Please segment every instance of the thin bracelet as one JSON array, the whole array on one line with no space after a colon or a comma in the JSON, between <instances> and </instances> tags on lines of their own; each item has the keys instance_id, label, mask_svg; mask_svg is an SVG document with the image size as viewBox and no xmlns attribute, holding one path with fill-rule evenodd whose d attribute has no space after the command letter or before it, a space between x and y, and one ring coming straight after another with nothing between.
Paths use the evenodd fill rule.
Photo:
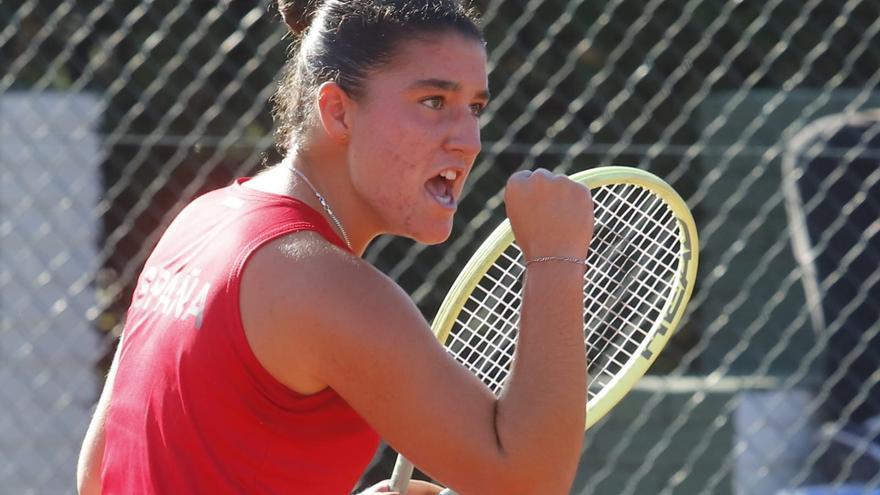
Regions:
<instances>
[{"instance_id":1,"label":"thin bracelet","mask_svg":"<svg viewBox=\"0 0 880 495\"><path fill-rule=\"evenodd\" d=\"M527 266L531 264L536 263L551 261L556 261L573 263L586 266L587 264L587 260L575 257L546 256L544 257L540 257L526 261L525 264Z\"/></svg>"}]
</instances>

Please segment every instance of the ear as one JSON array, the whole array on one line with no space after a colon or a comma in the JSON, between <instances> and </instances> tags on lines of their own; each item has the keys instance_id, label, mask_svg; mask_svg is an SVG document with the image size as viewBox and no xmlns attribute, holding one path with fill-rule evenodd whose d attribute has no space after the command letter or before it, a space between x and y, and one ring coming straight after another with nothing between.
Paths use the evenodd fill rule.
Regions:
<instances>
[{"instance_id":1,"label":"ear","mask_svg":"<svg viewBox=\"0 0 880 495\"><path fill-rule=\"evenodd\" d=\"M330 138L339 142L346 142L350 134L352 112L355 103L346 92L336 82L325 82L318 88L318 104L319 116L323 128Z\"/></svg>"}]
</instances>

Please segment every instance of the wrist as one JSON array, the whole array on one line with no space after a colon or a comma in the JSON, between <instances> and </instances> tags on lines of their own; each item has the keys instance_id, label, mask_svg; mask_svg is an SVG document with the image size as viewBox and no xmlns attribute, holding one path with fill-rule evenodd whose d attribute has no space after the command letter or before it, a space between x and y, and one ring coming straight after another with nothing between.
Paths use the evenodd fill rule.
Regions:
<instances>
[{"instance_id":1,"label":"wrist","mask_svg":"<svg viewBox=\"0 0 880 495\"><path fill-rule=\"evenodd\" d=\"M585 267L587 264L586 258L582 258L574 256L543 256L532 258L525 260L525 266L527 267L539 264L548 263L565 263L579 265Z\"/></svg>"}]
</instances>

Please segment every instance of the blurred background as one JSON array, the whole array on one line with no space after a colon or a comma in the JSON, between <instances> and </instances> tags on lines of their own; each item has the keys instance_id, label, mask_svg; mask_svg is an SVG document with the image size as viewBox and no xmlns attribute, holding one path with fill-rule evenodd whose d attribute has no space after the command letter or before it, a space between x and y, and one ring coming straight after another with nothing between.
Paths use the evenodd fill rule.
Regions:
<instances>
[{"instance_id":1,"label":"blurred background","mask_svg":"<svg viewBox=\"0 0 880 495\"><path fill-rule=\"evenodd\" d=\"M697 287L683 324L649 373L614 411L587 433L582 463L572 494L681 494L796 495L880 493L880 115L880 2L868 0L475 0L485 24L493 99L482 118L484 147L462 200L451 239L441 246L424 247L402 239L380 238L365 256L412 294L429 321L462 265L503 217L500 191L512 171L539 166L569 173L609 163L636 166L662 176L687 200L698 222L702 252ZM0 488L3 493L74 493L75 460L140 268L166 224L192 198L275 161L269 100L290 42L277 11L266 1L1 0L0 5ZM383 449L363 482L387 478L395 455Z\"/></svg>"}]
</instances>

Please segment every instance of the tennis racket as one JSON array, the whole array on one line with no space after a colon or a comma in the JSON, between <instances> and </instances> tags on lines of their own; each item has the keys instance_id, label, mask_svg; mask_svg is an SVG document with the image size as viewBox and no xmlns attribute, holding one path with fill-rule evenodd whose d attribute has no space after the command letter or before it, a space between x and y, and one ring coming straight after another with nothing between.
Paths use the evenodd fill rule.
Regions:
<instances>
[{"instance_id":1,"label":"tennis racket","mask_svg":"<svg viewBox=\"0 0 880 495\"><path fill-rule=\"evenodd\" d=\"M589 428L608 413L643 375L665 345L679 323L694 286L698 257L698 241L695 223L685 202L670 186L656 176L638 169L617 166L596 168L575 174L570 178L590 188L594 204L594 233L588 252L584 289L585 318L584 328L589 378L587 395L589 408L585 428ZM454 357L477 376L498 396L510 369L517 337L525 263L520 248L516 245L509 221L505 220L487 239L465 266L441 305L432 327L438 339ZM405 495L414 466L399 455L391 480L391 488Z\"/></svg>"}]
</instances>

